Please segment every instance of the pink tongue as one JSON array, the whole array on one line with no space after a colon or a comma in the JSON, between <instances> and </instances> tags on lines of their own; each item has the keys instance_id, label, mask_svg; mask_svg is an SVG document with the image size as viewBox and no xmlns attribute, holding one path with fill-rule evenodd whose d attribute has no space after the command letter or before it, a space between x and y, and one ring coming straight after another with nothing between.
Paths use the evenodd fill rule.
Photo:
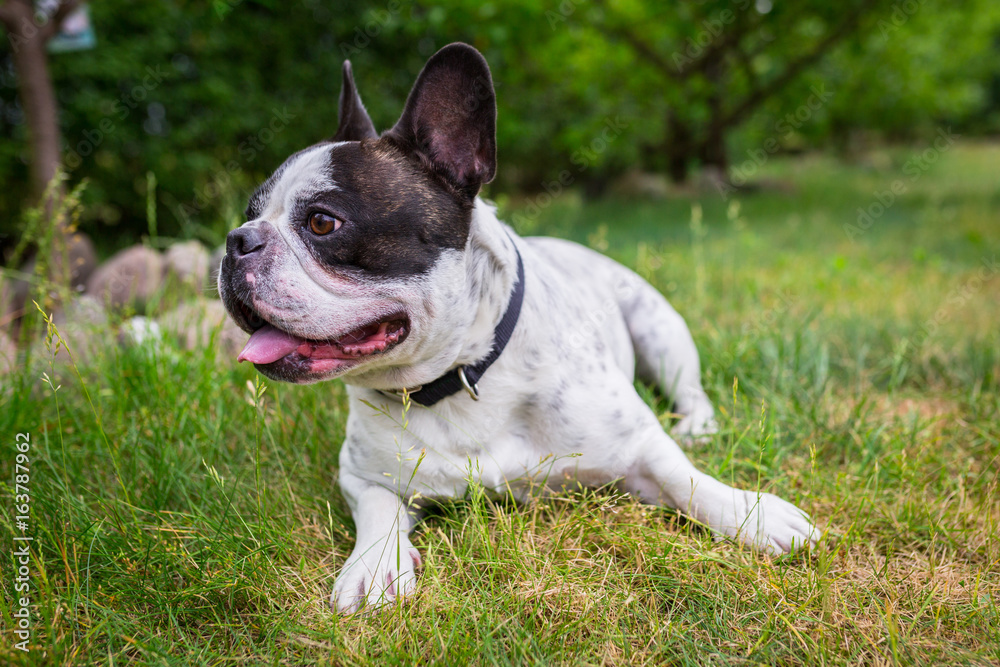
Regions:
<instances>
[{"instance_id":1,"label":"pink tongue","mask_svg":"<svg viewBox=\"0 0 1000 667\"><path fill-rule=\"evenodd\" d=\"M294 350L302 343L303 339L297 338L270 325L266 325L253 333L238 357L238 362L247 361L257 364L268 364L283 358Z\"/></svg>"}]
</instances>

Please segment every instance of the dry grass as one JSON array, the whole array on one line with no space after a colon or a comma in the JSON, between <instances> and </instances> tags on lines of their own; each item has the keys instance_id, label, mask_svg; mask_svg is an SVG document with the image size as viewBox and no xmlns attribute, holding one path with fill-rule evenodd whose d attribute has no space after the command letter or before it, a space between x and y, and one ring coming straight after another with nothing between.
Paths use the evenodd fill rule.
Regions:
<instances>
[{"instance_id":1,"label":"dry grass","mask_svg":"<svg viewBox=\"0 0 1000 667\"><path fill-rule=\"evenodd\" d=\"M77 376L62 370L59 392L39 381L44 359L0 395L2 433L32 433L32 652L23 655L11 643L12 570L3 568L3 661L24 664L547 664L636 665L997 664L1000 660L1000 340L996 323L1000 278L991 278L961 301L955 297L999 243L995 183L976 172L957 177L955 171L1000 153L996 147L961 147L922 180L935 198L910 192L857 245L846 241L839 227L866 198L873 175L819 161L769 166L797 182L794 196L760 195L735 212L720 202L702 201L706 233L693 253L686 202L554 206L542 224L562 235L597 239L659 286L688 317L703 354L706 383L719 408L723 432L691 455L705 470L741 485L777 491L811 512L827 536L812 554L770 559L717 541L673 512L643 506L611 489L574 489L524 505L486 497L480 489L434 513L413 536L424 558L417 594L403 605L374 614L337 618L325 606L334 576L353 546L353 525L335 485L337 453L346 415L341 386L269 386L262 401L253 401L252 372L217 359L214 352L109 348ZM944 306L949 316L930 336L920 337L921 327ZM664 399L640 387L655 411L669 412ZM0 522L8 543L15 529L6 511ZM0 479L12 480L12 458L3 457ZM10 508L12 487L4 480L3 506ZM706 277L700 293L691 282L699 272ZM589 226L594 219L608 222L602 234Z\"/></svg>"}]
</instances>

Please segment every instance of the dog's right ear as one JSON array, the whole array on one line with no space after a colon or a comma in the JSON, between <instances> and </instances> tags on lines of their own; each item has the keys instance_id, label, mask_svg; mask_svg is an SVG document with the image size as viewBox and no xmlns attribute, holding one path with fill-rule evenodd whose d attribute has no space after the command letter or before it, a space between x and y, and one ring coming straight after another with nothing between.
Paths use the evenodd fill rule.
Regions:
<instances>
[{"instance_id":1,"label":"dog's right ear","mask_svg":"<svg viewBox=\"0 0 1000 667\"><path fill-rule=\"evenodd\" d=\"M343 82L339 100L339 126L332 141L359 141L363 139L376 139L378 135L372 122L365 109L354 83L350 61L346 59L343 64Z\"/></svg>"},{"instance_id":2,"label":"dog's right ear","mask_svg":"<svg viewBox=\"0 0 1000 667\"><path fill-rule=\"evenodd\" d=\"M496 104L494 88L489 68L483 56L474 47L460 43L454 43L444 47L429 59L409 94L403 113L394 127L383 135L419 158L421 162L448 181L471 202L483 184L492 180L496 167Z\"/></svg>"}]
</instances>

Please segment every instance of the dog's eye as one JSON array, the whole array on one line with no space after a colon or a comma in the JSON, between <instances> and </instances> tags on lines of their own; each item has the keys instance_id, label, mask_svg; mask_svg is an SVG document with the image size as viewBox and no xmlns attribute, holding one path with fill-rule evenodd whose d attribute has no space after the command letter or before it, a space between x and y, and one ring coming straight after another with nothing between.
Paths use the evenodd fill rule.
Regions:
<instances>
[{"instance_id":1,"label":"dog's eye","mask_svg":"<svg viewBox=\"0 0 1000 667\"><path fill-rule=\"evenodd\" d=\"M325 235L337 230L341 227L342 221L322 213L312 213L309 218L309 225L312 232L317 235Z\"/></svg>"}]
</instances>

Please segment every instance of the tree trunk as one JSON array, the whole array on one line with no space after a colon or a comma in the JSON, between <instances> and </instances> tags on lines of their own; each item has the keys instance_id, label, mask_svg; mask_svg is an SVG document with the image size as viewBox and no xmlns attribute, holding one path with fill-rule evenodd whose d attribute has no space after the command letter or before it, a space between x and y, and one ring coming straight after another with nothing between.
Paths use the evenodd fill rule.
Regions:
<instances>
[{"instance_id":1,"label":"tree trunk","mask_svg":"<svg viewBox=\"0 0 1000 667\"><path fill-rule=\"evenodd\" d=\"M728 179L728 159L725 141L725 136L727 127L724 120L725 73L724 64L719 61L706 68L705 74L707 80L711 87L711 91L707 99L710 115L704 138L700 143L698 150L703 169L709 169L715 171L714 178Z\"/></svg>"},{"instance_id":2,"label":"tree trunk","mask_svg":"<svg viewBox=\"0 0 1000 667\"><path fill-rule=\"evenodd\" d=\"M47 29L47 25L39 26L34 23L35 11L31 3L15 0L10 0L4 4L4 18L18 76L19 92L31 146L31 170L32 184L36 197L40 197L56 174L61 161L60 138L56 100L48 68L48 57L46 45L53 31ZM47 208L52 206L50 201L45 203Z\"/></svg>"},{"instance_id":3,"label":"tree trunk","mask_svg":"<svg viewBox=\"0 0 1000 667\"><path fill-rule=\"evenodd\" d=\"M689 164L688 159L685 155L671 150L668 154L667 172L671 181L677 184L683 183L687 180Z\"/></svg>"},{"instance_id":4,"label":"tree trunk","mask_svg":"<svg viewBox=\"0 0 1000 667\"><path fill-rule=\"evenodd\" d=\"M87 268L92 268L93 245L85 235L74 232L61 206L64 194L60 183L54 182L61 163L61 143L57 103L48 65L47 43L56 33L64 18L80 4L80 0L62 0L51 15L36 22L36 8L31 0L5 0L0 3L0 20L6 28L18 77L18 91L27 127L31 156L30 168L34 197L42 206L52 230L52 246L39 249L47 252L46 273L52 283L63 288L85 281ZM22 281L14 285L14 310L23 314L24 305L32 287L30 283ZM6 310L7 304L0 304L0 309Z\"/></svg>"},{"instance_id":5,"label":"tree trunk","mask_svg":"<svg viewBox=\"0 0 1000 667\"><path fill-rule=\"evenodd\" d=\"M672 110L668 110L666 121L666 135L663 150L667 157L667 173L672 182L680 184L687 180L691 157L691 148L690 131L678 118Z\"/></svg>"},{"instance_id":6,"label":"tree trunk","mask_svg":"<svg viewBox=\"0 0 1000 667\"><path fill-rule=\"evenodd\" d=\"M722 127L712 124L707 130L707 135L699 149L699 157L702 163L703 167L710 167L718 171L724 178L728 172L728 158L725 141L725 131Z\"/></svg>"}]
</instances>

